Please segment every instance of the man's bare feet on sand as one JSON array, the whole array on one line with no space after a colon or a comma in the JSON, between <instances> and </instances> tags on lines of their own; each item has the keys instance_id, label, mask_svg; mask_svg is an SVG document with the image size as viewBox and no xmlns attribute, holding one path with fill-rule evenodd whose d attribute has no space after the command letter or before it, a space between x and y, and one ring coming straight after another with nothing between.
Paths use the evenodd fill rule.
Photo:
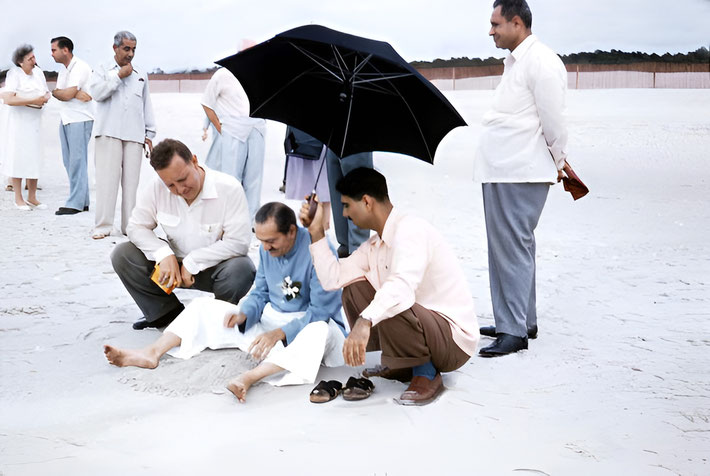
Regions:
<instances>
[{"instance_id":1,"label":"man's bare feet on sand","mask_svg":"<svg viewBox=\"0 0 710 476\"><path fill-rule=\"evenodd\" d=\"M227 389L234 394L237 399L242 403L246 403L246 394L252 383L241 375L236 377L229 381L227 385Z\"/></svg>"},{"instance_id":2,"label":"man's bare feet on sand","mask_svg":"<svg viewBox=\"0 0 710 476\"><path fill-rule=\"evenodd\" d=\"M119 349L108 345L104 345L104 352L107 359L111 364L121 367L132 366L149 369L155 369L158 365L158 358L150 354L146 351L142 349Z\"/></svg>"}]
</instances>

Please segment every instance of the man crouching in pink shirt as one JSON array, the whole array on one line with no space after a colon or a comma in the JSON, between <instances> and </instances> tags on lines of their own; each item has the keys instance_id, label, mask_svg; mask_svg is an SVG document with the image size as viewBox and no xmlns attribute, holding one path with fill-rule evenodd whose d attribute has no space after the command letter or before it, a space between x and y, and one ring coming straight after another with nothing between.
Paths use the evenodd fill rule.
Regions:
<instances>
[{"instance_id":1,"label":"man crouching in pink shirt","mask_svg":"<svg viewBox=\"0 0 710 476\"><path fill-rule=\"evenodd\" d=\"M337 183L336 188L342 195L343 214L359 227L377 232L348 257L338 260L328 248L323 225L324 211L320 203L312 220L308 216L308 202L301 207L300 219L311 235L310 249L315 270L324 289L331 290L343 288L343 307L352 330L343 346L344 361L351 366L364 366L366 351L382 350L381 365L363 371L363 377L376 376L412 382L396 402L405 405L425 405L435 400L444 389L440 372L449 372L460 368L476 351L479 335L473 300L465 277L453 252L438 231L428 222L394 208L389 199L385 177L373 169L359 168L350 172Z\"/></svg>"}]
</instances>

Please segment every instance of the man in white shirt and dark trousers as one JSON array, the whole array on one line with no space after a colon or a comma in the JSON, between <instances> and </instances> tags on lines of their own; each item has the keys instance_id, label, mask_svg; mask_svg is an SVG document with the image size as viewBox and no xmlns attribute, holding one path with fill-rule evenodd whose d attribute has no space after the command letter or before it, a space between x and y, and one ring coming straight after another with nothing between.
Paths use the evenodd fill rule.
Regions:
<instances>
[{"instance_id":1,"label":"man in white shirt and dark trousers","mask_svg":"<svg viewBox=\"0 0 710 476\"><path fill-rule=\"evenodd\" d=\"M242 187L234 177L199 165L197 159L182 142L166 138L154 148L150 158L151 164L158 174L152 184L142 189L127 228L129 241L116 246L111 255L113 268L145 316L133 325L134 329L167 326L185 307L173 293L168 294L150 278L156 264L160 265L158 281L169 289L175 285L214 293L215 298L235 304L248 292L254 280L256 269L247 254L251 239L251 226L246 199ZM162 240L154 231L160 225L167 238Z\"/></svg>"},{"instance_id":2,"label":"man in white shirt and dark trousers","mask_svg":"<svg viewBox=\"0 0 710 476\"><path fill-rule=\"evenodd\" d=\"M96 201L95 227L91 238L102 239L114 232L114 217L119 184L122 190L121 205L121 233L125 234L127 225L135 203L140 174L142 151L146 146L148 154L152 148L152 140L155 136L155 123L149 91L147 74L136 70L132 65L137 43L136 37L128 31L119 31L114 37L113 49L115 54L113 60L99 66L93 74L89 91L96 102L95 114L96 120L93 133L95 137Z\"/></svg>"},{"instance_id":3,"label":"man in white shirt and dark trousers","mask_svg":"<svg viewBox=\"0 0 710 476\"><path fill-rule=\"evenodd\" d=\"M51 53L55 62L63 64L66 69L59 72L55 89L51 94L61 102L60 115L60 139L63 161L69 179L70 191L64 207L60 207L54 214L58 215L73 215L89 209L90 199L88 176L88 144L90 139L94 121L91 97L87 92L92 72L91 67L85 62L73 55L73 42L67 37L61 36L51 39Z\"/></svg>"},{"instance_id":4,"label":"man in white shirt and dark trousers","mask_svg":"<svg viewBox=\"0 0 710 476\"><path fill-rule=\"evenodd\" d=\"M566 157L567 130L563 115L567 83L567 72L560 58L531 33L532 14L525 0L494 0L490 34L497 47L511 51L504 61L504 74L495 92L492 109L483 116L483 130L476 156L474 177L482 186L488 245L490 285L495 326L481 327L480 334L496 338L494 343L481 349L479 354L484 357L502 356L528 348L528 339L537 337L535 274L535 229L542 212L550 186L561 179Z\"/></svg>"}]
</instances>

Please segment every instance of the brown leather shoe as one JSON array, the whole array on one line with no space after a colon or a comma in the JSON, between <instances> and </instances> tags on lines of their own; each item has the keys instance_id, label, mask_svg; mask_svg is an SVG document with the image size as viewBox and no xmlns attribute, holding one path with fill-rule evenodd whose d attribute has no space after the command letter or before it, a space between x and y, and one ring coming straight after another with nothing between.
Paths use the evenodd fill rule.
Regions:
<instances>
[{"instance_id":1,"label":"brown leather shoe","mask_svg":"<svg viewBox=\"0 0 710 476\"><path fill-rule=\"evenodd\" d=\"M412 379L412 368L390 369L388 366L377 365L372 368L367 368L362 371L362 375L367 378L374 377L379 377L392 380L397 380L404 383L410 382Z\"/></svg>"},{"instance_id":2,"label":"brown leather shoe","mask_svg":"<svg viewBox=\"0 0 710 476\"><path fill-rule=\"evenodd\" d=\"M444 388L440 373L437 373L433 381L423 376L414 376L408 388L401 395L399 398L394 400L401 405L415 405L419 406L428 404L434 401L440 395Z\"/></svg>"}]
</instances>

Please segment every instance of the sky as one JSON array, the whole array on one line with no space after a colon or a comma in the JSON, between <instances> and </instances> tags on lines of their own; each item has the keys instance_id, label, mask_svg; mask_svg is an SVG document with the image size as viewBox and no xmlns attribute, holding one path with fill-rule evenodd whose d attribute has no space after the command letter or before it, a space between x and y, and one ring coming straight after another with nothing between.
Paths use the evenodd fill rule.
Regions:
<instances>
[{"instance_id":1,"label":"sky","mask_svg":"<svg viewBox=\"0 0 710 476\"><path fill-rule=\"evenodd\" d=\"M495 48L488 34L492 0L261 0L257 1L231 0L122 0L114 2L95 0L68 0L61 2L42 0L0 0L0 70L11 67L12 51L23 42L33 45L39 66L48 71L58 71L60 67L51 58L49 44L52 37L63 35L74 40L76 55L94 66L111 59L113 35L120 30L130 30L138 39L134 65L152 71L159 68L167 72L210 68L215 61L237 52L244 41L262 42L283 31L306 24L319 24L352 34L389 42L408 61L458 57L504 57L506 52ZM612 49L662 54L693 51L702 46L710 47L710 0L528 0L533 16L533 33L560 54Z\"/></svg>"}]
</instances>

